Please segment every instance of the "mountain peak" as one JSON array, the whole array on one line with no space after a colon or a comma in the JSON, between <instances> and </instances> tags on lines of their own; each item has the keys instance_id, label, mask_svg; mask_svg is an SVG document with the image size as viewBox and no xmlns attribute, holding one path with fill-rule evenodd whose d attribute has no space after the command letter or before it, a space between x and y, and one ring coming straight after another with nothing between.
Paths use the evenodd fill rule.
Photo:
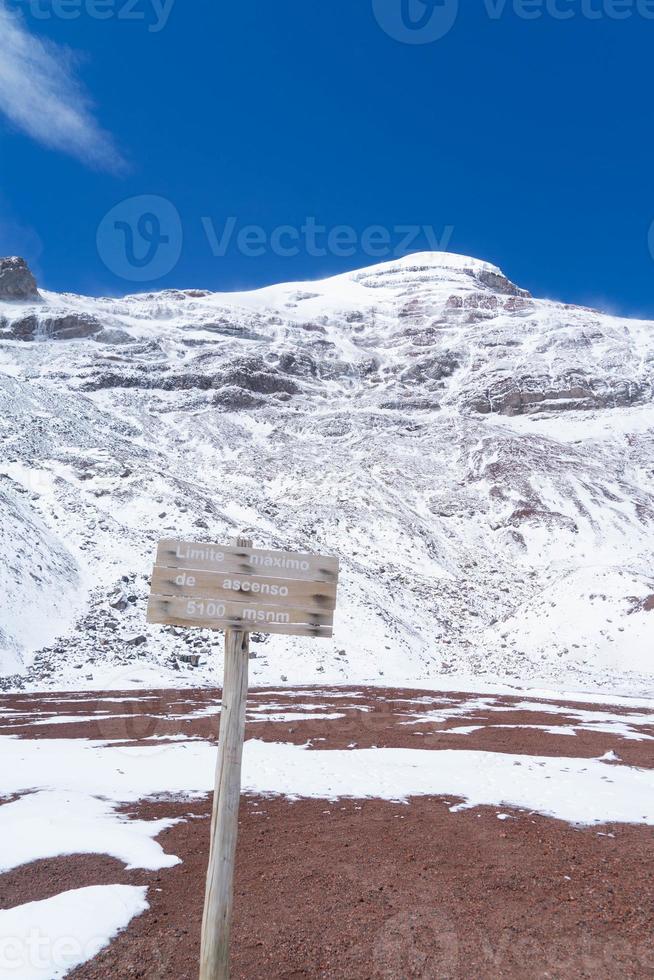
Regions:
<instances>
[{"instance_id":1,"label":"mountain peak","mask_svg":"<svg viewBox=\"0 0 654 980\"><path fill-rule=\"evenodd\" d=\"M652 325L530 297L490 263L452 253L421 252L315 282L287 283L238 294L179 289L107 300L44 292L39 302L0 302L0 508L6 553L17 556L0 575L0 674L30 666L35 684L53 670L58 683L131 663L130 636L147 635L143 656L164 678L179 645L174 633L143 625L148 576L158 537L223 542L242 529L260 545L339 555L343 572L334 646L324 645L320 660L305 656L300 640L282 644L269 636L251 664L254 683L278 684L282 672L296 683L437 683L440 672L493 673L497 676L642 690L651 667L652 561L654 554L654 494L648 476L654 456L654 335ZM210 639L198 637L210 680Z\"/></svg>"},{"instance_id":2,"label":"mountain peak","mask_svg":"<svg viewBox=\"0 0 654 980\"><path fill-rule=\"evenodd\" d=\"M501 293L526 296L531 295L510 281L497 265L472 257L443 251L422 251L368 266L346 274L346 276L360 282L375 280L380 281L385 280L390 285L400 283L431 284L451 283L479 287Z\"/></svg>"},{"instance_id":3,"label":"mountain peak","mask_svg":"<svg viewBox=\"0 0 654 980\"><path fill-rule=\"evenodd\" d=\"M385 262L374 264L368 268L386 269L391 270L395 267L400 268L428 268L463 271L471 271L475 272L479 270L489 271L502 275L501 270L493 264L477 258L457 253L442 251L433 251L427 250L407 254Z\"/></svg>"}]
</instances>

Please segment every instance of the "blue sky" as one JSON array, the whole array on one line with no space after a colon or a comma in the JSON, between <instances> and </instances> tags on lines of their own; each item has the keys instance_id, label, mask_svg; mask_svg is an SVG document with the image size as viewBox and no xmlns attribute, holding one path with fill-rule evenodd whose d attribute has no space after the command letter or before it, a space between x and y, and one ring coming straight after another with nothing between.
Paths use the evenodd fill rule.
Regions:
<instances>
[{"instance_id":1,"label":"blue sky","mask_svg":"<svg viewBox=\"0 0 654 980\"><path fill-rule=\"evenodd\" d=\"M439 245L497 263L515 281L540 295L654 318L654 200L652 67L654 0L449 0L351 0L220 3L210 0L6 0L0 15L0 254L25 254L46 288L111 295L169 286L229 289L318 277Z\"/></svg>"}]
</instances>

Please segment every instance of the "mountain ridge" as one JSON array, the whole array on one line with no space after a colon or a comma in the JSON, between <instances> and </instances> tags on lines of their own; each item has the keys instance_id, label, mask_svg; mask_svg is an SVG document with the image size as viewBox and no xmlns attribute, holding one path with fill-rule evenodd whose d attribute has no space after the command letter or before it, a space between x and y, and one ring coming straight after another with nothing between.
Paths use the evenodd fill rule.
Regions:
<instances>
[{"instance_id":1,"label":"mountain ridge","mask_svg":"<svg viewBox=\"0 0 654 980\"><path fill-rule=\"evenodd\" d=\"M38 300L0 300L0 486L5 554L13 555L0 608L0 670L5 686L94 683L143 670L164 679L206 683L217 676L221 635L144 626L144 603L156 539L167 535L218 542L243 530L260 545L339 554L344 566L334 643L257 636L252 682L427 684L457 675L648 692L654 688L649 597L654 594L654 324L532 297L490 263L448 253L420 253L322 280L283 284L233 294L174 290L99 300L40 290ZM176 662L175 651L188 647L202 655L203 666L195 671ZM21 601L49 628L36 633L22 621Z\"/></svg>"}]
</instances>

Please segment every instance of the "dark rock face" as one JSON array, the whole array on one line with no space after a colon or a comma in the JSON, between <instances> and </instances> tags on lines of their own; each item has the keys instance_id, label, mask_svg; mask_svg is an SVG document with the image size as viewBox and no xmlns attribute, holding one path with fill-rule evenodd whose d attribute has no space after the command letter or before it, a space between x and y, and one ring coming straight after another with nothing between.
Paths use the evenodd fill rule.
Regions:
<instances>
[{"instance_id":1,"label":"dark rock face","mask_svg":"<svg viewBox=\"0 0 654 980\"><path fill-rule=\"evenodd\" d=\"M57 339L83 339L99 333L103 328L99 320L89 314L81 313L74 313L42 320L45 336Z\"/></svg>"},{"instance_id":2,"label":"dark rock face","mask_svg":"<svg viewBox=\"0 0 654 980\"><path fill-rule=\"evenodd\" d=\"M134 344L134 338L125 331L118 328L109 328L102 331L91 336L93 340L98 343L110 345Z\"/></svg>"},{"instance_id":3,"label":"dark rock face","mask_svg":"<svg viewBox=\"0 0 654 980\"><path fill-rule=\"evenodd\" d=\"M390 410L413 411L439 411L441 406L438 402L425 398L417 398L405 397L407 398L385 401L380 404L380 408Z\"/></svg>"},{"instance_id":4,"label":"dark rock face","mask_svg":"<svg viewBox=\"0 0 654 980\"><path fill-rule=\"evenodd\" d=\"M0 258L0 300L11 301L19 301L40 300L36 281L24 259L19 257Z\"/></svg>"},{"instance_id":5,"label":"dark rock face","mask_svg":"<svg viewBox=\"0 0 654 980\"><path fill-rule=\"evenodd\" d=\"M19 340L31 341L38 326L38 318L34 315L30 315L11 322L11 323L5 319L3 333L3 337Z\"/></svg>"},{"instance_id":6,"label":"dark rock face","mask_svg":"<svg viewBox=\"0 0 654 980\"><path fill-rule=\"evenodd\" d=\"M286 352L280 356L278 364L280 370L287 374L302 377L312 377L314 378L318 376L318 369L315 360L307 354L300 352Z\"/></svg>"},{"instance_id":7,"label":"dark rock face","mask_svg":"<svg viewBox=\"0 0 654 980\"><path fill-rule=\"evenodd\" d=\"M234 386L258 394L271 394L281 392L288 394L296 394L299 390L298 385L291 379L267 363L263 358L255 357L236 359L216 380L215 387Z\"/></svg>"},{"instance_id":8,"label":"dark rock face","mask_svg":"<svg viewBox=\"0 0 654 980\"><path fill-rule=\"evenodd\" d=\"M399 378L406 383L416 383L420 385L427 383L440 381L451 376L459 366L459 360L451 351L428 357L422 358L413 365L402 372Z\"/></svg>"},{"instance_id":9,"label":"dark rock face","mask_svg":"<svg viewBox=\"0 0 654 980\"><path fill-rule=\"evenodd\" d=\"M114 371L104 371L94 374L80 386L82 391L90 392L115 388L145 388L149 387L145 373L141 371L138 372L129 370L116 370Z\"/></svg>"},{"instance_id":10,"label":"dark rock face","mask_svg":"<svg viewBox=\"0 0 654 980\"><path fill-rule=\"evenodd\" d=\"M197 367L184 371L161 371L158 365L130 365L96 373L86 379L80 390L93 391L111 388L128 388L170 391L217 391L212 404L229 409L255 408L267 402L262 396L270 395L283 402L302 390L295 381L259 357L237 358L220 371L204 373Z\"/></svg>"},{"instance_id":11,"label":"dark rock face","mask_svg":"<svg viewBox=\"0 0 654 980\"><path fill-rule=\"evenodd\" d=\"M245 340L264 340L265 336L244 325L231 321L223 317L214 322L203 322L200 329L228 337L233 337Z\"/></svg>"},{"instance_id":12,"label":"dark rock face","mask_svg":"<svg viewBox=\"0 0 654 980\"><path fill-rule=\"evenodd\" d=\"M449 297L445 305L446 312L470 311L468 315L468 321L473 315L480 319L491 319L497 313L504 311L510 314L523 314L534 309L534 304L529 293L514 286L515 292L510 292L507 288L499 291L504 297L495 293L481 292L472 292L465 296L454 294Z\"/></svg>"},{"instance_id":13,"label":"dark rock face","mask_svg":"<svg viewBox=\"0 0 654 980\"><path fill-rule=\"evenodd\" d=\"M28 341L57 339L61 340L78 339L93 337L102 331L102 324L94 317L88 314L75 312L47 317L31 314L9 323L3 332L4 336L11 339Z\"/></svg>"},{"instance_id":14,"label":"dark rock face","mask_svg":"<svg viewBox=\"0 0 654 980\"><path fill-rule=\"evenodd\" d=\"M476 278L481 282L496 292L514 296L529 297L531 295L528 291L517 286L504 276L495 272L488 270L483 270L478 272Z\"/></svg>"},{"instance_id":15,"label":"dark rock face","mask_svg":"<svg viewBox=\"0 0 654 980\"><path fill-rule=\"evenodd\" d=\"M603 380L586 377L577 373L554 378L540 377L506 378L499 381L485 392L470 399L467 405L472 409L483 414L497 413L510 416L550 411L582 411L640 404L650 401L654 395L654 385L617 380L610 384Z\"/></svg>"},{"instance_id":16,"label":"dark rock face","mask_svg":"<svg viewBox=\"0 0 654 980\"><path fill-rule=\"evenodd\" d=\"M250 392L235 386L226 386L216 393L213 399L213 406L229 411L236 411L257 408L262 406L266 403L264 398L256 396Z\"/></svg>"}]
</instances>

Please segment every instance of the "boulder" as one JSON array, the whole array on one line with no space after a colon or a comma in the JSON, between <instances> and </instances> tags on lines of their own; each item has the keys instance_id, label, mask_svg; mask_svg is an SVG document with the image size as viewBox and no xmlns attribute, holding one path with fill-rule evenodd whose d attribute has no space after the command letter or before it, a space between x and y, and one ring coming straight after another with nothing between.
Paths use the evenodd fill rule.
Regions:
<instances>
[{"instance_id":1,"label":"boulder","mask_svg":"<svg viewBox=\"0 0 654 980\"><path fill-rule=\"evenodd\" d=\"M127 646L141 646L147 642L147 637L141 634L138 634L126 639L125 641Z\"/></svg>"},{"instance_id":2,"label":"boulder","mask_svg":"<svg viewBox=\"0 0 654 980\"><path fill-rule=\"evenodd\" d=\"M114 346L117 345L134 344L135 340L132 336L125 331L119 328L104 328L99 332L92 335L92 340L98 343L110 345Z\"/></svg>"},{"instance_id":3,"label":"boulder","mask_svg":"<svg viewBox=\"0 0 654 980\"><path fill-rule=\"evenodd\" d=\"M109 606L114 609L121 611L123 611L127 608L128 602L127 598L122 588L118 587L110 594L108 600Z\"/></svg>"},{"instance_id":4,"label":"boulder","mask_svg":"<svg viewBox=\"0 0 654 980\"><path fill-rule=\"evenodd\" d=\"M25 260L19 257L5 257L0 259L0 301L27 301L40 299L36 281Z\"/></svg>"},{"instance_id":5,"label":"boulder","mask_svg":"<svg viewBox=\"0 0 654 980\"><path fill-rule=\"evenodd\" d=\"M215 407L230 411L234 411L257 408L266 404L265 399L235 385L229 385L220 389L213 397L212 402Z\"/></svg>"}]
</instances>

